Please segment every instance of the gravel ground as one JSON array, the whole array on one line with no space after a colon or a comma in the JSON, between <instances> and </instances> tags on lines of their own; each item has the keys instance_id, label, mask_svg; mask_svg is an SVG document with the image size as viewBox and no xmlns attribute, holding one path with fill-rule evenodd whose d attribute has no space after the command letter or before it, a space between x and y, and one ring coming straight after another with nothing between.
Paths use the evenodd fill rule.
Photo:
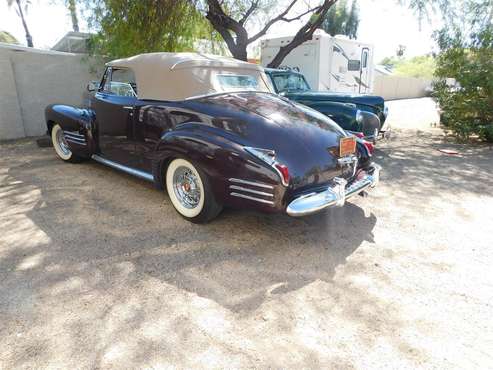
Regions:
<instances>
[{"instance_id":1,"label":"gravel ground","mask_svg":"<svg viewBox=\"0 0 493 370\"><path fill-rule=\"evenodd\" d=\"M368 198L355 198L343 208L301 219L228 210L209 225L192 225L176 215L167 197L146 183L91 162L75 165L59 161L51 148L40 149L30 140L0 144L0 369L23 368L237 368L437 368L478 369L493 368L493 212L493 150L486 146L465 146L446 143L438 130L418 131L396 128L391 139L380 144L376 160L385 167L381 185ZM457 148L461 156L446 156L438 148Z\"/></svg>"}]
</instances>

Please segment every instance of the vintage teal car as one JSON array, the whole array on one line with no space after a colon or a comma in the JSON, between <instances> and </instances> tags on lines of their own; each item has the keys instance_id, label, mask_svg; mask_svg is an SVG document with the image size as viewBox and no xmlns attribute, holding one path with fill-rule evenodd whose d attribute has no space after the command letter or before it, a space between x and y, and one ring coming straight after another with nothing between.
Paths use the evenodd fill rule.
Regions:
<instances>
[{"instance_id":1,"label":"vintage teal car","mask_svg":"<svg viewBox=\"0 0 493 370\"><path fill-rule=\"evenodd\" d=\"M324 114L332 119L344 129L350 131L363 133L366 139L374 141L380 135L388 131L389 127L385 124L388 112L383 98L381 96L327 92L329 91L312 91L304 76L299 72L293 70L265 68L265 72L270 79L275 91L279 94L287 98L308 106Z\"/></svg>"}]
</instances>

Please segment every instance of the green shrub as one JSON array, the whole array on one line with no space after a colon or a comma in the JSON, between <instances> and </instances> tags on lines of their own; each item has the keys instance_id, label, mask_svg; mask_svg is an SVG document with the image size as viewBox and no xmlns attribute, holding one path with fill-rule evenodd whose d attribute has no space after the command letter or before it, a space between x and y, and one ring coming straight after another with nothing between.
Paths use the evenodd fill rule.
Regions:
<instances>
[{"instance_id":1,"label":"green shrub","mask_svg":"<svg viewBox=\"0 0 493 370\"><path fill-rule=\"evenodd\" d=\"M437 66L435 74L437 80L434 85L434 94L438 101L442 111L442 124L453 132L459 139L468 140L472 135L476 135L482 140L493 142L493 32L491 28L487 28L466 38L460 31L456 30L452 33L448 31L441 31L437 38L440 50L437 60ZM446 79L453 79L457 82L452 86Z\"/></svg>"}]
</instances>

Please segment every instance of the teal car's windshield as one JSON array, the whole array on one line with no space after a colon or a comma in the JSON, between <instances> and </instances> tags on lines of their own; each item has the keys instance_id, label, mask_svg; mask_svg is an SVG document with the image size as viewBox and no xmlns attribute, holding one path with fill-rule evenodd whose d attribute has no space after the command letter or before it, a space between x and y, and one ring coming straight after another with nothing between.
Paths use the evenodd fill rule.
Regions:
<instances>
[{"instance_id":1,"label":"teal car's windshield","mask_svg":"<svg viewBox=\"0 0 493 370\"><path fill-rule=\"evenodd\" d=\"M309 91L310 88L303 75L294 73L282 73L280 74L274 74L272 77L273 83L278 93L286 92L301 91Z\"/></svg>"}]
</instances>

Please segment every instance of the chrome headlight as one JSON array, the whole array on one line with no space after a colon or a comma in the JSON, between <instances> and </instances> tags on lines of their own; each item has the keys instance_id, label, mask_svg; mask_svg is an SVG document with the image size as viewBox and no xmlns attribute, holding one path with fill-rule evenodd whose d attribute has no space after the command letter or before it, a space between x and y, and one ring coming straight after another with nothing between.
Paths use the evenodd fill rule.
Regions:
<instances>
[{"instance_id":1,"label":"chrome headlight","mask_svg":"<svg viewBox=\"0 0 493 370\"><path fill-rule=\"evenodd\" d=\"M389 111L389 109L387 105L385 104L384 103L384 108L383 113L386 118L387 118Z\"/></svg>"},{"instance_id":2,"label":"chrome headlight","mask_svg":"<svg viewBox=\"0 0 493 370\"><path fill-rule=\"evenodd\" d=\"M358 110L356 114L356 120L358 123L362 123L364 119L364 116L360 110Z\"/></svg>"}]
</instances>

